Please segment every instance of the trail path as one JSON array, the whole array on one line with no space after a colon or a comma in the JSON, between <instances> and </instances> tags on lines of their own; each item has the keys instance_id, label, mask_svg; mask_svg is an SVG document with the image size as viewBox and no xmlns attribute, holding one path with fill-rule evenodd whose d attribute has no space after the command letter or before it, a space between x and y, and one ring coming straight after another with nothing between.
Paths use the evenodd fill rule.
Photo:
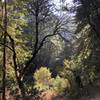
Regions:
<instances>
[{"instance_id":1,"label":"trail path","mask_svg":"<svg viewBox=\"0 0 100 100\"><path fill-rule=\"evenodd\" d=\"M100 100L100 79L98 79L94 84L93 86L89 86L88 90L87 88L88 94L87 95L81 96L80 96L78 100Z\"/></svg>"}]
</instances>

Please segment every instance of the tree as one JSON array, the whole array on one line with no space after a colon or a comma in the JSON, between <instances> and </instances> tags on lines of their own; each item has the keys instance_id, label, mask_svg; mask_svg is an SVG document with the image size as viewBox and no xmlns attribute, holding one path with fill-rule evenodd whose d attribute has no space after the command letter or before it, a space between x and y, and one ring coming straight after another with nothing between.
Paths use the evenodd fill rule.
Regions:
<instances>
[{"instance_id":1,"label":"tree","mask_svg":"<svg viewBox=\"0 0 100 100\"><path fill-rule=\"evenodd\" d=\"M18 20L18 15L19 17L20 18L20 14L22 13L18 12L19 13L15 14L16 11L12 8L15 7L16 7L16 3L15 2L17 1L13 2L8 2L8 4L6 4L5 9L6 9L5 13L7 17L5 17L5 24L7 24L6 28L5 30L5 26L0 23L0 27L2 31L3 35L4 35L5 32L7 38L3 40L6 40L7 42L2 43L2 41L0 41L1 43L0 44L3 45L4 45L4 57L5 59L5 53L9 51L8 50L9 48L11 52L8 53L14 52L13 53L13 54L9 56L9 55L6 56L7 58L7 62L5 63L5 60L4 63L5 64L8 64L9 61L9 63L13 61L12 60L8 60L8 57L7 56L11 57L12 58L11 56L13 55L14 59L14 66L15 64L14 68L16 76L17 82L18 80L17 76L18 74L18 73L16 69L17 68L16 65L17 65L16 60L16 53L15 49L17 45L15 47L15 42L16 44L19 42L15 41L15 36L18 36L20 32L19 27L18 29L18 24L20 27L21 29L21 27L23 24L23 22L22 24L20 20L22 19L19 19ZM12 12L13 10L13 13L8 12L8 10ZM13 3L15 5L12 6L11 4ZM6 52L5 49L5 48L8 48ZM13 66L13 64L11 63L12 68ZM3 78L4 82L5 81L5 78ZM1 21L1 23L3 19L2 17ZM6 72L6 68L4 71ZM13 33L17 32L16 33L16 34ZM17 23L19 22L20 24ZM2 84L5 85L4 83ZM20 88L20 83L19 86ZM16 39L18 39L17 37ZM3 76L5 77L5 75ZM5 89L5 86L4 87Z\"/></svg>"},{"instance_id":2,"label":"tree","mask_svg":"<svg viewBox=\"0 0 100 100\"><path fill-rule=\"evenodd\" d=\"M86 60L84 60L84 63L89 64L91 65L88 65L91 66L97 66L100 64L95 60L97 56L98 57L99 57L98 54L100 53L96 54L97 52L95 48L98 48L98 53L99 51L99 47L98 43L100 42L99 39L99 30L100 32L99 28L100 24L99 26L100 20L99 21L100 17L100 11L99 13L100 6L99 8L100 2L97 0L90 0L92 1L88 0L87 1L85 0L73 0L77 3L76 12L76 23L78 24L76 32L77 33L81 34L80 40L82 40L78 43L80 43L80 46L78 51L84 50L83 51L83 53L86 49L87 48L87 49L87 53L89 49L90 51L91 49L91 53L89 57L88 56L88 61ZM84 47L87 47L85 48L83 48L82 45L84 45ZM91 64L90 63L90 59L91 60Z\"/></svg>"},{"instance_id":3,"label":"tree","mask_svg":"<svg viewBox=\"0 0 100 100\"><path fill-rule=\"evenodd\" d=\"M92 0L93 1L87 0L88 1L84 0L74 0L74 1L79 3L81 5L78 5L76 9L77 9L77 15L76 13L77 19L77 21L80 21L80 24L82 24L83 28L86 24L89 24L90 26L97 36L98 38L99 36L99 29L98 31L99 27L99 20L100 14L99 10L100 6L99 8L100 2L97 0L94 1ZM82 22L83 22L83 24L81 23ZM97 21L98 19L98 23ZM85 24L84 22L85 20Z\"/></svg>"},{"instance_id":4,"label":"tree","mask_svg":"<svg viewBox=\"0 0 100 100\"><path fill-rule=\"evenodd\" d=\"M5 47L6 43L6 38L7 24L7 7L6 0L5 0L4 5L4 9L5 13L4 14L4 21L3 19L4 23L4 30L5 28L4 32L4 36L3 43L4 43L3 50L3 75L2 82L3 80L2 85L3 89L2 98L4 100L6 100L5 96L6 94L5 95L6 91L6 87L5 89L6 83L4 82L6 82L5 78L6 80L6 45ZM2 10L3 10L3 9L2 8Z\"/></svg>"},{"instance_id":5,"label":"tree","mask_svg":"<svg viewBox=\"0 0 100 100\"><path fill-rule=\"evenodd\" d=\"M48 40L51 41L51 37L61 33L65 28L65 26L64 25L68 23L64 21L66 20L65 19L55 15L54 14L51 9L53 6L51 5L49 0L42 0L28 1L22 0L24 1L10 1L7 6L8 14L7 12L8 16L7 19L8 27L6 31L7 39L7 46L6 44L7 52L8 52L11 54L6 56L8 56L12 59L11 61L7 59L8 62L11 62L11 65L14 69L17 82L24 98L25 95L24 84L24 77L28 70L29 69L31 68L33 64L35 59L40 52L40 51ZM31 35L32 41L31 41L32 46L28 45L30 44L30 39L28 39L28 34L25 32L28 32L24 29L27 28L29 29L30 26L26 26L30 24L34 28L29 31L34 35ZM5 29L1 22L0 25L0 27L3 33L5 30ZM30 19L26 18L30 16L32 19L33 23L29 23ZM36 65L33 69L34 73L37 68L37 66ZM2 42L1 40L1 43L3 46ZM26 46L27 44L27 48Z\"/></svg>"}]
</instances>

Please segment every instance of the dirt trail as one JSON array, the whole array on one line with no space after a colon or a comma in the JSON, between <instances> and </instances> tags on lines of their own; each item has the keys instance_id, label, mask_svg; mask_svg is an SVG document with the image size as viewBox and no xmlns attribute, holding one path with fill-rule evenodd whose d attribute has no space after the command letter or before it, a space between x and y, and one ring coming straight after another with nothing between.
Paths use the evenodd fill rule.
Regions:
<instances>
[{"instance_id":1,"label":"dirt trail","mask_svg":"<svg viewBox=\"0 0 100 100\"><path fill-rule=\"evenodd\" d=\"M100 79L98 79L94 84L93 86L89 86L87 90L88 92L88 94L83 96L80 96L78 100L100 100Z\"/></svg>"},{"instance_id":2,"label":"dirt trail","mask_svg":"<svg viewBox=\"0 0 100 100\"><path fill-rule=\"evenodd\" d=\"M100 100L100 94L97 94L94 96L95 95L91 96L84 96L78 99L79 100Z\"/></svg>"}]
</instances>

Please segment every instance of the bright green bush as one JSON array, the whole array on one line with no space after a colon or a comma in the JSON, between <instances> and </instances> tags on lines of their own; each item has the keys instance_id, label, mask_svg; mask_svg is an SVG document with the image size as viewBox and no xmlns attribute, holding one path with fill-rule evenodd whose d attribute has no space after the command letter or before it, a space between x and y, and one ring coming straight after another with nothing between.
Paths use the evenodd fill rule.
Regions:
<instances>
[{"instance_id":1,"label":"bright green bush","mask_svg":"<svg viewBox=\"0 0 100 100\"><path fill-rule=\"evenodd\" d=\"M54 91L58 93L63 93L65 89L70 87L70 85L67 79L62 78L59 76L55 77L57 78L52 78L51 75L51 73L49 69L45 67L41 67L40 69L35 72L34 76L35 82L35 86L34 87L39 91L46 90L50 90Z\"/></svg>"},{"instance_id":2,"label":"bright green bush","mask_svg":"<svg viewBox=\"0 0 100 100\"><path fill-rule=\"evenodd\" d=\"M70 88L70 85L67 79L63 78L62 78L59 76L57 76L53 81L53 87L54 91L58 92L59 93L63 93L66 89Z\"/></svg>"},{"instance_id":3,"label":"bright green bush","mask_svg":"<svg viewBox=\"0 0 100 100\"><path fill-rule=\"evenodd\" d=\"M49 89L50 86L52 82L51 74L49 69L45 67L41 67L40 69L36 71L34 75L35 81L35 88L40 91L42 90L46 90Z\"/></svg>"}]
</instances>

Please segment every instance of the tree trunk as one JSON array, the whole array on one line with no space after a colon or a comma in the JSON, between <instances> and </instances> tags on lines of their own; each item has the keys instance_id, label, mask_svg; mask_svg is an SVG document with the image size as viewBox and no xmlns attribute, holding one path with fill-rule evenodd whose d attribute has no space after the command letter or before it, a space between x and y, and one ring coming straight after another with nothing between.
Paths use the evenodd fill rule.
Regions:
<instances>
[{"instance_id":1,"label":"tree trunk","mask_svg":"<svg viewBox=\"0 0 100 100\"><path fill-rule=\"evenodd\" d=\"M17 81L21 94L23 100L25 96L25 91L23 82L18 78L17 77Z\"/></svg>"},{"instance_id":2,"label":"tree trunk","mask_svg":"<svg viewBox=\"0 0 100 100\"><path fill-rule=\"evenodd\" d=\"M4 45L3 52L3 72L2 85L3 91L2 96L2 100L6 100L5 97L5 85L6 85L5 81L6 77L6 49L5 45ZM6 37L4 35L4 44L6 43Z\"/></svg>"},{"instance_id":3,"label":"tree trunk","mask_svg":"<svg viewBox=\"0 0 100 100\"><path fill-rule=\"evenodd\" d=\"M7 24L7 9L6 4L7 6L6 1L7 0L4 0L4 10L5 10L3 23L4 25L4 39L3 43L4 41L3 54L3 74L2 85L3 91L2 96L2 100L6 100L6 92L5 88L6 84L6 45L5 47L6 43L6 38ZM3 10L3 9L2 8L2 10ZM2 14L3 14L3 13L2 12Z\"/></svg>"}]
</instances>

